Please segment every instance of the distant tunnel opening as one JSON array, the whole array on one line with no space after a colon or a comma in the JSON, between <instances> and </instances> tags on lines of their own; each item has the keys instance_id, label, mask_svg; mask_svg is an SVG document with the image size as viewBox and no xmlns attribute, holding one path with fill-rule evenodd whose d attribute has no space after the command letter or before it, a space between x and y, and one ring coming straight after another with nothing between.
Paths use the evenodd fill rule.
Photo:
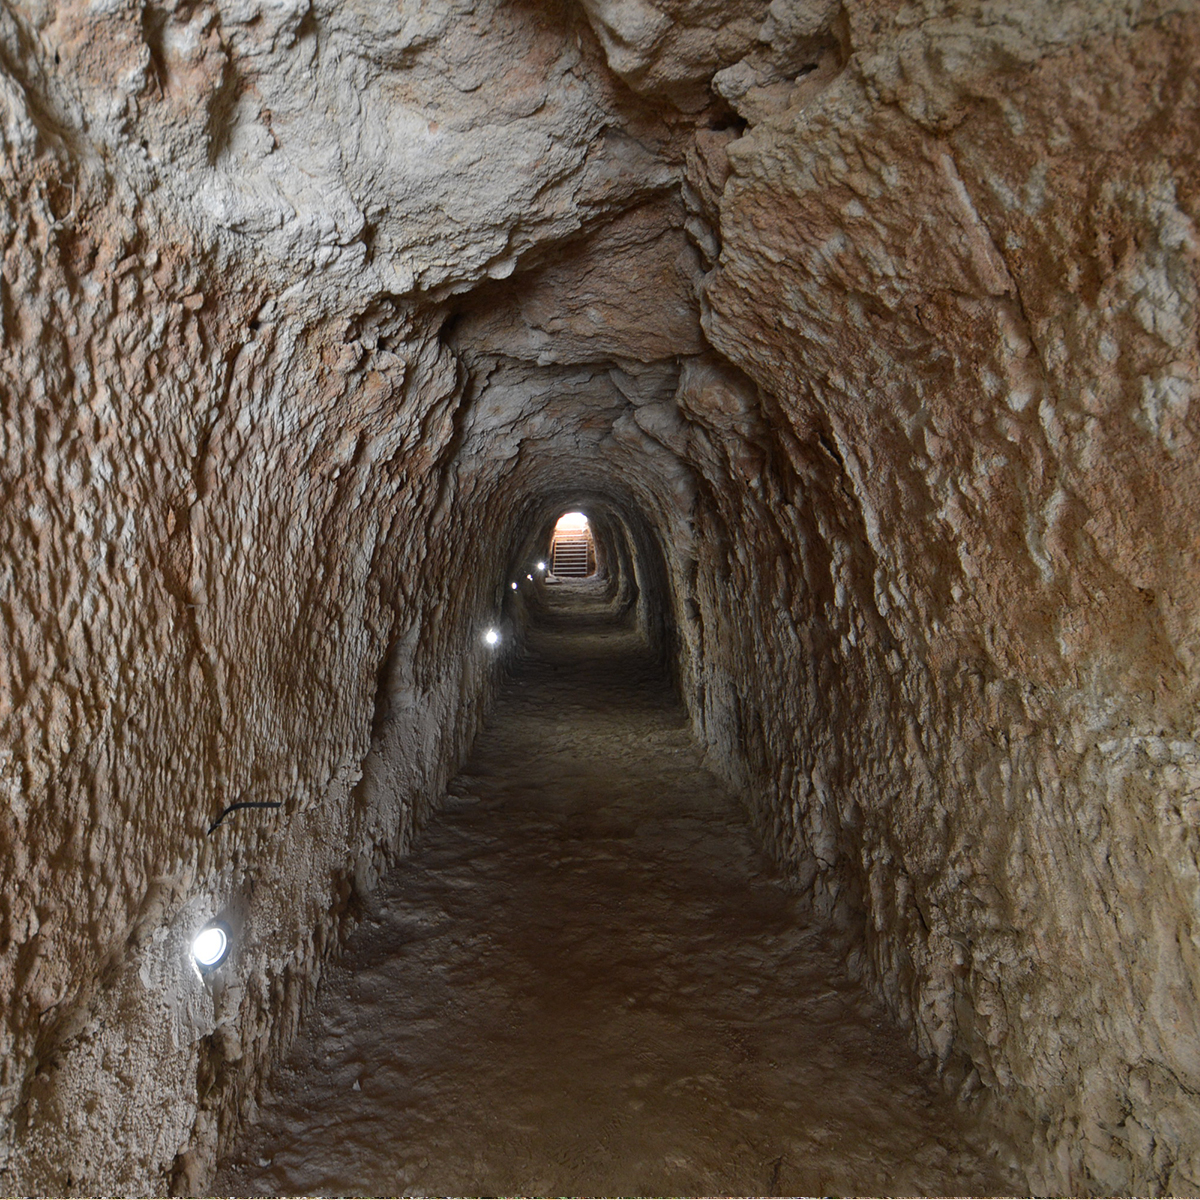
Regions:
<instances>
[{"instance_id":1,"label":"distant tunnel opening","mask_svg":"<svg viewBox=\"0 0 1200 1200\"><path fill-rule=\"evenodd\" d=\"M589 578L596 575L598 567L595 542L587 516L581 512L565 512L558 520L551 535L549 553L550 573L554 578L561 579Z\"/></svg>"}]
</instances>

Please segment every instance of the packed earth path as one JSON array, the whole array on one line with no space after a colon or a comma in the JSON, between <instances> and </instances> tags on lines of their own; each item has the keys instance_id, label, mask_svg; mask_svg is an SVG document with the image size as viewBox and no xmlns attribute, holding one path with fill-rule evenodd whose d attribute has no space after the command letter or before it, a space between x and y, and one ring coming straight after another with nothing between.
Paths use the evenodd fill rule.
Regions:
<instances>
[{"instance_id":1,"label":"packed earth path","mask_svg":"<svg viewBox=\"0 0 1200 1200\"><path fill-rule=\"evenodd\" d=\"M636 1196L1011 1194L1020 1185L980 1148L988 1143L946 1099L879 1005L859 987L757 846L746 812L702 766L679 701L637 632L611 615L593 587L575 584L549 593L552 619L537 628L443 807L378 890L264 1105L260 1122L225 1161L213 1194Z\"/></svg>"}]
</instances>

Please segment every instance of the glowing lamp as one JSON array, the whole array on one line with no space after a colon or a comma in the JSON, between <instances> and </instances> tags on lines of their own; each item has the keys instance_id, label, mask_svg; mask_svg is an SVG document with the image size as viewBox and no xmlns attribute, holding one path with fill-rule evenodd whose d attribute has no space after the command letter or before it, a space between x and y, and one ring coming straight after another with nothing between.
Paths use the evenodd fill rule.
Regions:
<instances>
[{"instance_id":1,"label":"glowing lamp","mask_svg":"<svg viewBox=\"0 0 1200 1200\"><path fill-rule=\"evenodd\" d=\"M500 634L496 629L492 628L487 631L483 637L483 641L490 647L496 646L500 640Z\"/></svg>"},{"instance_id":2,"label":"glowing lamp","mask_svg":"<svg viewBox=\"0 0 1200 1200\"><path fill-rule=\"evenodd\" d=\"M230 947L229 930L222 922L212 922L198 933L193 940L191 949L194 961L199 969L203 972L215 970L227 957Z\"/></svg>"}]
</instances>

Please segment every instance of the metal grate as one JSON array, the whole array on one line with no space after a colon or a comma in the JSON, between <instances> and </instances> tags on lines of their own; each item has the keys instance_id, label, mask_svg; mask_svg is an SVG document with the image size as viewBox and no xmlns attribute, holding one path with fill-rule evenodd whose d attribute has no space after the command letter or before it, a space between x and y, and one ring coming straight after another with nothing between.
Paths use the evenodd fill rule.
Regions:
<instances>
[{"instance_id":1,"label":"metal grate","mask_svg":"<svg viewBox=\"0 0 1200 1200\"><path fill-rule=\"evenodd\" d=\"M589 531L579 534L559 534L555 536L552 549L552 560L551 569L554 575L564 578L583 578L589 576L592 572L591 558L592 554L591 537Z\"/></svg>"}]
</instances>

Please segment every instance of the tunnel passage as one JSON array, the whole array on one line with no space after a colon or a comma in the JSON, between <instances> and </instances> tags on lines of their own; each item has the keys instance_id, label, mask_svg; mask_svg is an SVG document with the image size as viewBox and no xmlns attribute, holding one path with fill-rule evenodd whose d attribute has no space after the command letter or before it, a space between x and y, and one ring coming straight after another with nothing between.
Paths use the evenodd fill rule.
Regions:
<instances>
[{"instance_id":1,"label":"tunnel passage","mask_svg":"<svg viewBox=\"0 0 1200 1200\"><path fill-rule=\"evenodd\" d=\"M1038 1194L1200 1192L1200 738L1199 303L1200 15L1186 0L963 0L952 5L694 0L204 5L33 0L0 9L0 750L0 1192L57 1195L199 1193L246 1124L357 914L436 810L530 630L528 550L543 555L555 517L578 506L632 547L619 601L673 681L706 766L752 810L756 834L803 904L967 1113L989 1119ZM231 932L228 958L207 977L192 967L193 936L220 919Z\"/></svg>"},{"instance_id":2,"label":"tunnel passage","mask_svg":"<svg viewBox=\"0 0 1200 1200\"><path fill-rule=\"evenodd\" d=\"M562 615L550 602L552 589L537 564L551 565L544 556L563 513L586 512L598 570L588 581L593 593L611 603L610 618L628 623L645 641L652 656L678 690L682 685L683 659L676 618L680 602L668 568L663 533L653 517L618 479L596 477L589 487L548 485L527 495L515 509L506 575L519 585L511 595L500 593L517 650L522 646L530 624L553 623ZM582 463L571 473L582 474Z\"/></svg>"},{"instance_id":3,"label":"tunnel passage","mask_svg":"<svg viewBox=\"0 0 1200 1200\"><path fill-rule=\"evenodd\" d=\"M953 1110L877 1002L850 979L841 960L757 846L744 808L705 770L670 680L617 595L597 579L559 588L538 583L524 647L442 811L430 821L403 862L383 880L289 1060L270 1084L257 1128L229 1157L214 1182L216 1194L637 1195L1005 1194L1017 1183L989 1157L985 1139Z\"/></svg>"},{"instance_id":4,"label":"tunnel passage","mask_svg":"<svg viewBox=\"0 0 1200 1200\"><path fill-rule=\"evenodd\" d=\"M595 574L598 568L595 549L595 543L586 514L577 511L565 513L556 522L551 539L549 551L551 574L559 578L586 578Z\"/></svg>"}]
</instances>

